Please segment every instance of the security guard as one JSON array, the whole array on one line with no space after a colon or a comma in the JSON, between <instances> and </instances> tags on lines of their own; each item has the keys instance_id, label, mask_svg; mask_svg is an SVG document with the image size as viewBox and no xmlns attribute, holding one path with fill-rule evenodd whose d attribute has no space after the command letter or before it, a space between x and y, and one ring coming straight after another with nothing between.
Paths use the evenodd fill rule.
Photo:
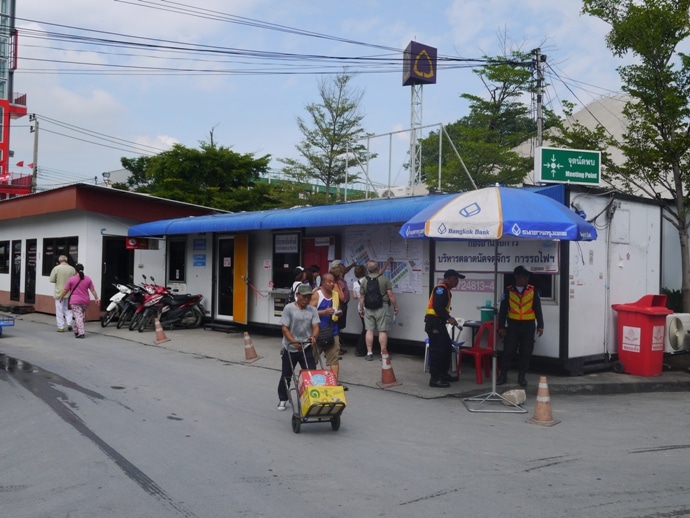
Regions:
<instances>
[{"instance_id":1,"label":"security guard","mask_svg":"<svg viewBox=\"0 0 690 518\"><path fill-rule=\"evenodd\" d=\"M460 278L464 280L465 276L451 269L446 271L442 282L434 288L429 300L425 318L425 330L429 338L429 367L431 376L429 385L433 387L446 388L450 386L449 382L458 380L457 375L452 375L448 372L451 366L453 348L446 324L457 325L456 319L450 315L451 303L451 290L457 286Z\"/></svg>"},{"instance_id":2,"label":"security guard","mask_svg":"<svg viewBox=\"0 0 690 518\"><path fill-rule=\"evenodd\" d=\"M534 347L535 323L537 336L541 337L544 329L544 323L539 295L533 286L528 283L530 272L523 266L519 266L514 269L515 285L507 287L502 297L499 311L498 324L498 335L504 339L503 355L501 361L501 371L495 385L502 385L507 383L507 374L516 353L519 349L518 366L518 384L522 387L527 387L526 372L529 368L530 360Z\"/></svg>"}]
</instances>

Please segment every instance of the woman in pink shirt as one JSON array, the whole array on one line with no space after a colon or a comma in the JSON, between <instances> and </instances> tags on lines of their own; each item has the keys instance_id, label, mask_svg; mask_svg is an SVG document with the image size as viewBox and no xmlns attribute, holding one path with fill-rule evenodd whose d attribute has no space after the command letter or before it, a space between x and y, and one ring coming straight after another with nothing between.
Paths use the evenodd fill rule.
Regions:
<instances>
[{"instance_id":1,"label":"woman in pink shirt","mask_svg":"<svg viewBox=\"0 0 690 518\"><path fill-rule=\"evenodd\" d=\"M69 294L69 303L73 312L75 326L74 326L75 338L84 338L84 317L90 303L89 290L93 295L97 303L99 301L98 296L91 278L84 274L84 266L78 263L74 266L77 274L71 277L66 283L65 288L60 297L60 301Z\"/></svg>"}]
</instances>

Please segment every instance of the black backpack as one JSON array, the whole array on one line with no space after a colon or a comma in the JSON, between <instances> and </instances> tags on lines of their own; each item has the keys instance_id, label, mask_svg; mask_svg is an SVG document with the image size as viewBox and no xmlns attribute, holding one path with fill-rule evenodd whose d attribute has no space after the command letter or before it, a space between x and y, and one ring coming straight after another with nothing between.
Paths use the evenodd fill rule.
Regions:
<instances>
[{"instance_id":1,"label":"black backpack","mask_svg":"<svg viewBox=\"0 0 690 518\"><path fill-rule=\"evenodd\" d=\"M380 291L378 277L374 278L367 276L366 291L364 297L364 306L369 309L378 309L383 307L383 296Z\"/></svg>"}]
</instances>

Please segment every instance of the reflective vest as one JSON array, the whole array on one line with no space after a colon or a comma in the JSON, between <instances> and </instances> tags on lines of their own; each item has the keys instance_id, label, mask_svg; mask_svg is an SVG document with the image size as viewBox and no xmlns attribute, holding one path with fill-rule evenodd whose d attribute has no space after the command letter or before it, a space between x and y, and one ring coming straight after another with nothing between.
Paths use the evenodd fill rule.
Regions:
<instances>
[{"instance_id":1,"label":"reflective vest","mask_svg":"<svg viewBox=\"0 0 690 518\"><path fill-rule=\"evenodd\" d=\"M450 312L451 295L451 291L449 287L441 282L434 290L429 298L428 305L426 310L426 314L436 317L438 316L435 311L433 307L434 292L436 291L436 288L441 287L445 288L448 295L448 298L446 306L446 313L449 314Z\"/></svg>"},{"instance_id":2,"label":"reflective vest","mask_svg":"<svg viewBox=\"0 0 690 518\"><path fill-rule=\"evenodd\" d=\"M521 295L512 285L508 290L509 294L508 301L509 306L508 313L508 319L523 321L528 320L535 320L536 316L533 307L535 292L534 287L528 284L523 290Z\"/></svg>"}]
</instances>

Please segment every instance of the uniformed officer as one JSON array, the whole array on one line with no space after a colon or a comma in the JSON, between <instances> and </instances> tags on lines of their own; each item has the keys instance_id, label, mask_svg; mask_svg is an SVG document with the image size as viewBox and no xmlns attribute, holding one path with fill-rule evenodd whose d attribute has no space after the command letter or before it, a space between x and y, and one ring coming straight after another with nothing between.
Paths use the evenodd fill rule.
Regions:
<instances>
[{"instance_id":1,"label":"uniformed officer","mask_svg":"<svg viewBox=\"0 0 690 518\"><path fill-rule=\"evenodd\" d=\"M450 386L449 382L458 380L458 376L448 373L451 366L453 349L450 336L447 329L446 324L457 325L456 319L450 315L452 291L465 276L450 268L444 274L443 281L433 290L429 300L425 318L425 330L429 338L429 353L430 387L446 388Z\"/></svg>"},{"instance_id":2,"label":"uniformed officer","mask_svg":"<svg viewBox=\"0 0 690 518\"><path fill-rule=\"evenodd\" d=\"M518 363L518 384L522 387L527 386L526 373L529 368L531 356L534 348L535 334L535 322L537 336L541 337L544 329L544 323L539 294L532 285L528 284L530 272L523 266L519 266L514 269L515 284L507 287L502 297L499 311L498 324L498 335L504 339L504 343L500 374L495 385L502 385L507 383L507 375L515 355L519 350Z\"/></svg>"}]
</instances>

